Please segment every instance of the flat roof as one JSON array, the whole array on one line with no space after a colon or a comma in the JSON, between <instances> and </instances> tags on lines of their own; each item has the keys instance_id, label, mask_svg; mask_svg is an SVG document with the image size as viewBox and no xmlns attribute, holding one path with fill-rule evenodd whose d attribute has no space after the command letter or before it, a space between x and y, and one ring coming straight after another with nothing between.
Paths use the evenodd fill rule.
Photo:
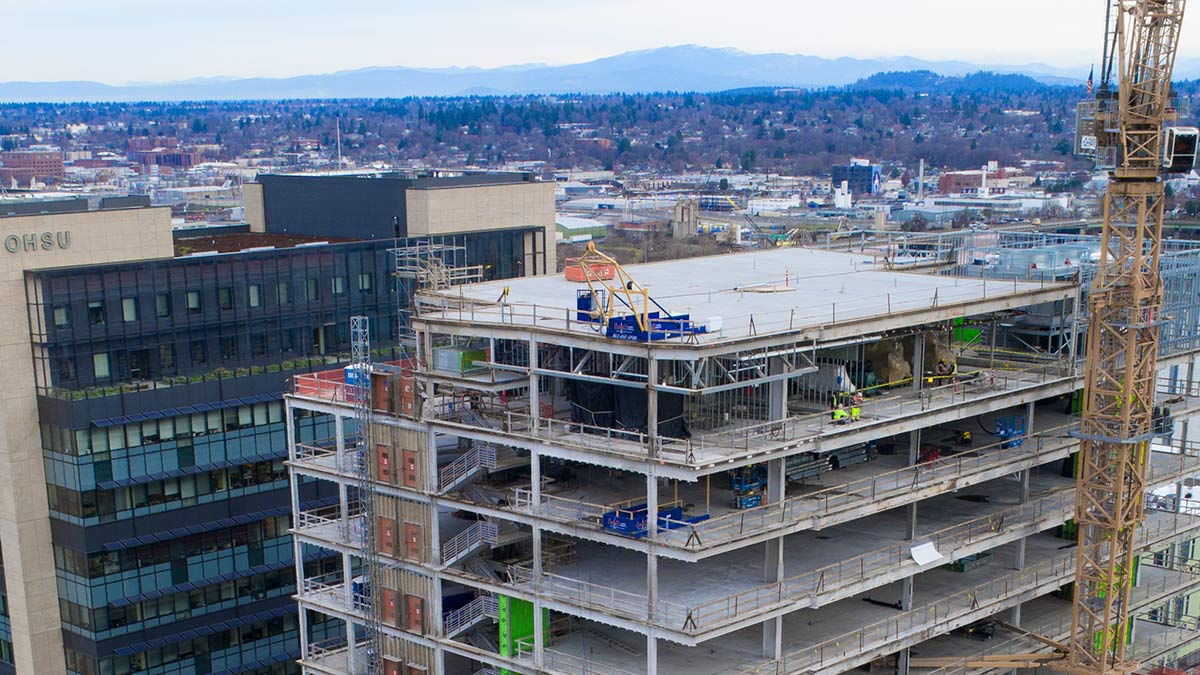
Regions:
<instances>
[{"instance_id":1,"label":"flat roof","mask_svg":"<svg viewBox=\"0 0 1200 675\"><path fill-rule=\"evenodd\" d=\"M962 309L955 316L1030 305L1074 296L1074 285L1014 282L886 270L871 256L802 248L783 248L625 266L626 271L672 314L688 313L696 323L721 329L698 336L692 342L702 344L769 334L800 332L813 328L891 316L906 316L926 310ZM575 319L576 291L587 288L586 284L569 282L560 274L457 286L440 294L449 299L467 298L490 306L475 307L468 318L452 308L439 317L448 320L468 320L473 324L535 325L541 329L582 331L590 325ZM997 301L1003 306L968 307L964 305ZM494 303L508 287L504 310ZM439 319L438 312L426 310L422 318ZM902 325L916 325L910 319Z\"/></svg>"}]
</instances>

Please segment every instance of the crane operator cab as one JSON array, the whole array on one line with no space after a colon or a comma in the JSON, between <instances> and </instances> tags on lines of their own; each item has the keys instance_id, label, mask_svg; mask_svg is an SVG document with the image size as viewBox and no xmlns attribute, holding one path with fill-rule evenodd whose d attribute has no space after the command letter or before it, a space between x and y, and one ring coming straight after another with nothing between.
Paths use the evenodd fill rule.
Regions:
<instances>
[{"instance_id":1,"label":"crane operator cab","mask_svg":"<svg viewBox=\"0 0 1200 675\"><path fill-rule=\"evenodd\" d=\"M1166 173L1189 173L1195 164L1200 137L1200 130L1195 127L1168 127L1164 129L1162 166Z\"/></svg>"}]
</instances>

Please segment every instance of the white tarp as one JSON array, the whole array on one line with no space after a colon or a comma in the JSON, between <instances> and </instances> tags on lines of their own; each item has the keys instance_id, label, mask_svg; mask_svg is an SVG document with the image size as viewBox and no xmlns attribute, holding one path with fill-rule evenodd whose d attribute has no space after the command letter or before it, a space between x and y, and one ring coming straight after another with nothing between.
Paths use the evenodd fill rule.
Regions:
<instances>
[{"instance_id":1,"label":"white tarp","mask_svg":"<svg viewBox=\"0 0 1200 675\"><path fill-rule=\"evenodd\" d=\"M921 567L930 564L943 558L943 555L937 551L933 543L931 542L913 547L909 552L913 560L917 562Z\"/></svg>"}]
</instances>

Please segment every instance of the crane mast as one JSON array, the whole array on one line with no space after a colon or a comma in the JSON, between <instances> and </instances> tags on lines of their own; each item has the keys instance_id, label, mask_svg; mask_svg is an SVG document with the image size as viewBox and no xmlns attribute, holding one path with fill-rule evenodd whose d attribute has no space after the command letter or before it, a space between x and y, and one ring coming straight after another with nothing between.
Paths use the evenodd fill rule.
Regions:
<instances>
[{"instance_id":1,"label":"crane mast","mask_svg":"<svg viewBox=\"0 0 1200 675\"><path fill-rule=\"evenodd\" d=\"M1098 675L1132 672L1137 666L1127 653L1136 530L1144 518L1147 461L1151 437L1163 290L1159 264L1164 207L1163 158L1164 121L1168 121L1171 79L1186 0L1111 0L1107 9L1105 59L1094 107L1092 134L1083 129L1083 148L1094 153L1099 164L1111 170L1104 202L1100 260L1089 298L1084 401L1077 469L1076 517L1078 538L1071 634L1065 671ZM1116 92L1107 85L1114 61L1118 71Z\"/></svg>"}]
</instances>

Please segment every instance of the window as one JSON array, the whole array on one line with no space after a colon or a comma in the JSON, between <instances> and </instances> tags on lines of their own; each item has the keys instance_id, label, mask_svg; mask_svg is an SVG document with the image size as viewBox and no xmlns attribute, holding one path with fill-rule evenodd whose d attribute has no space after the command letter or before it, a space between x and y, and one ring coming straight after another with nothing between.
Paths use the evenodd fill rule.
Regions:
<instances>
[{"instance_id":1,"label":"window","mask_svg":"<svg viewBox=\"0 0 1200 675\"><path fill-rule=\"evenodd\" d=\"M281 333L281 351L285 353L290 353L294 351L295 347L294 333L293 329L284 329Z\"/></svg>"},{"instance_id":2,"label":"window","mask_svg":"<svg viewBox=\"0 0 1200 675\"><path fill-rule=\"evenodd\" d=\"M170 317L171 313L171 308L170 295L166 293L160 293L155 296L155 308L156 316L160 318Z\"/></svg>"},{"instance_id":3,"label":"window","mask_svg":"<svg viewBox=\"0 0 1200 675\"><path fill-rule=\"evenodd\" d=\"M70 324L70 314L68 308L63 306L53 308L53 323L56 328L67 328Z\"/></svg>"},{"instance_id":4,"label":"window","mask_svg":"<svg viewBox=\"0 0 1200 675\"><path fill-rule=\"evenodd\" d=\"M173 344L163 344L159 346L159 354L160 368L164 371L172 371L175 367L175 350Z\"/></svg>"},{"instance_id":5,"label":"window","mask_svg":"<svg viewBox=\"0 0 1200 675\"><path fill-rule=\"evenodd\" d=\"M250 336L250 340L251 356L262 356L266 355L267 349L267 339L265 334L261 333L257 333Z\"/></svg>"},{"instance_id":6,"label":"window","mask_svg":"<svg viewBox=\"0 0 1200 675\"><path fill-rule=\"evenodd\" d=\"M186 292L186 304L188 312L193 314L202 313L202 308L201 295L200 291L195 290Z\"/></svg>"},{"instance_id":7,"label":"window","mask_svg":"<svg viewBox=\"0 0 1200 675\"><path fill-rule=\"evenodd\" d=\"M195 340L190 343L190 348L191 360L193 365L203 364L207 362L207 353L205 340Z\"/></svg>"},{"instance_id":8,"label":"window","mask_svg":"<svg viewBox=\"0 0 1200 675\"><path fill-rule=\"evenodd\" d=\"M335 276L331 278L332 295L343 295L345 292L345 276Z\"/></svg>"},{"instance_id":9,"label":"window","mask_svg":"<svg viewBox=\"0 0 1200 675\"><path fill-rule=\"evenodd\" d=\"M94 374L96 379L102 379L110 377L109 357L107 353L95 353L93 357Z\"/></svg>"},{"instance_id":10,"label":"window","mask_svg":"<svg viewBox=\"0 0 1200 675\"><path fill-rule=\"evenodd\" d=\"M136 298L122 298L122 317L124 322L130 322L137 321L138 317L138 311Z\"/></svg>"},{"instance_id":11,"label":"window","mask_svg":"<svg viewBox=\"0 0 1200 675\"><path fill-rule=\"evenodd\" d=\"M217 291L218 305L220 310L228 310L233 308L233 291L232 287L227 286L218 288Z\"/></svg>"},{"instance_id":12,"label":"window","mask_svg":"<svg viewBox=\"0 0 1200 675\"><path fill-rule=\"evenodd\" d=\"M373 275L370 273L360 273L358 276L358 290L365 293L370 293L373 289Z\"/></svg>"},{"instance_id":13,"label":"window","mask_svg":"<svg viewBox=\"0 0 1200 675\"><path fill-rule=\"evenodd\" d=\"M261 286L257 284L252 284L248 286L248 299L249 307L254 308L260 307L262 303L261 292Z\"/></svg>"},{"instance_id":14,"label":"window","mask_svg":"<svg viewBox=\"0 0 1200 675\"><path fill-rule=\"evenodd\" d=\"M222 358L226 360L237 359L237 341L236 337L222 337L220 340L220 346Z\"/></svg>"},{"instance_id":15,"label":"window","mask_svg":"<svg viewBox=\"0 0 1200 675\"><path fill-rule=\"evenodd\" d=\"M307 300L311 301L319 299L319 280L315 278L309 278L307 284Z\"/></svg>"},{"instance_id":16,"label":"window","mask_svg":"<svg viewBox=\"0 0 1200 675\"><path fill-rule=\"evenodd\" d=\"M89 324L93 326L101 326L105 324L105 319L103 301L90 301L88 304L88 316Z\"/></svg>"},{"instance_id":17,"label":"window","mask_svg":"<svg viewBox=\"0 0 1200 675\"><path fill-rule=\"evenodd\" d=\"M289 303L289 282L279 282L276 289L277 303L282 306Z\"/></svg>"},{"instance_id":18,"label":"window","mask_svg":"<svg viewBox=\"0 0 1200 675\"><path fill-rule=\"evenodd\" d=\"M69 357L62 357L58 359L58 372L60 380L69 381L73 381L75 378L75 373L74 360Z\"/></svg>"}]
</instances>

